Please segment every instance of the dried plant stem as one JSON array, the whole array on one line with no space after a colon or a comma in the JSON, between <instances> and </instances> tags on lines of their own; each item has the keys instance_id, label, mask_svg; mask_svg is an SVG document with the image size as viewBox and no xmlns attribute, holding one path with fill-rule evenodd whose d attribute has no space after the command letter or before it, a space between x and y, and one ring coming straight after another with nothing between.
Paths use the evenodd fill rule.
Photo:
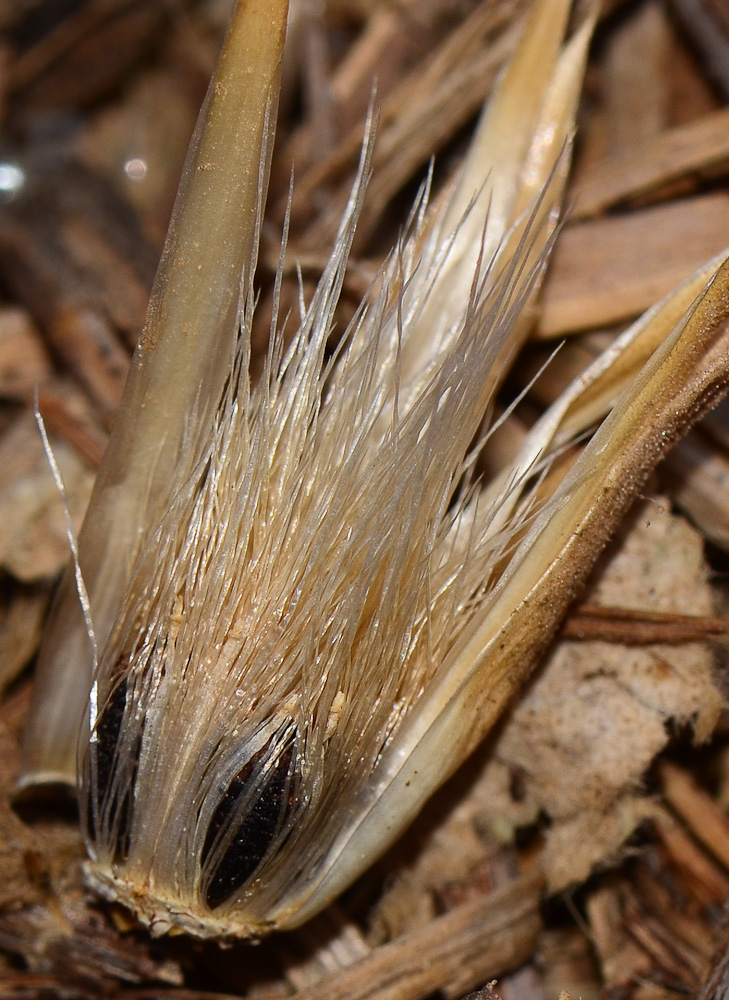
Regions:
<instances>
[{"instance_id":1,"label":"dried plant stem","mask_svg":"<svg viewBox=\"0 0 729 1000\"><path fill-rule=\"evenodd\" d=\"M701 640L707 637L726 635L728 622L721 616L684 615L582 604L577 607L565 623L559 634L564 638L604 641L629 644L682 643Z\"/></svg>"}]
</instances>

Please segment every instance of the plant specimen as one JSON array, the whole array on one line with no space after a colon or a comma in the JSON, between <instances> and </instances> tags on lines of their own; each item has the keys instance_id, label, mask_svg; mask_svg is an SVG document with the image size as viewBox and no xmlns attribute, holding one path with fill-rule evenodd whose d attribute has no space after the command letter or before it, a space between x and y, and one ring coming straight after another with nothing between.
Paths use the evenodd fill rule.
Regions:
<instances>
[{"instance_id":1,"label":"plant specimen","mask_svg":"<svg viewBox=\"0 0 729 1000\"><path fill-rule=\"evenodd\" d=\"M483 738L525 679L631 499L666 449L718 396L727 379L727 263L716 260L629 330L546 410L500 475L482 483L477 462L489 439L495 395L527 334L558 219L576 107L593 20L589 16L563 45L570 7L566 0L538 0L519 47L487 108L457 182L432 208L423 189L397 246L332 354L327 349L369 170L374 129L367 128L360 165L328 264L286 347L276 304L263 377L252 386L248 371L255 292L252 286L273 134L287 5L281 1L238 4L196 135L124 403L79 540L80 567L89 596L85 622L70 574L49 625L29 737L25 782L77 779L88 854L88 880L101 893L129 905L156 934L176 928L205 936L255 936L301 923L327 904L399 835L427 800Z\"/></svg>"}]
</instances>

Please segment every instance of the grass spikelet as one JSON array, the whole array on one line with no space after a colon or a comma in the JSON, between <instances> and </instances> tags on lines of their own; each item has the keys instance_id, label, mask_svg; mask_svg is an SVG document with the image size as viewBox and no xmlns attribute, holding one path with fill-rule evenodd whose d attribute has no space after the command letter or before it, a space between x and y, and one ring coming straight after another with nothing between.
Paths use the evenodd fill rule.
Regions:
<instances>
[{"instance_id":1,"label":"grass spikelet","mask_svg":"<svg viewBox=\"0 0 729 1000\"><path fill-rule=\"evenodd\" d=\"M334 365L325 364L324 351L364 188L367 155L334 254L287 353L274 344L263 381L249 394L242 362L212 434L189 446L197 456L170 508L145 545L98 671L98 715L90 719L91 745L82 797L89 810L90 847L99 879L161 885L163 900L180 896L192 912L209 908L222 927L232 926L244 898L249 929L258 932L295 884L291 858L307 884L368 786L383 751L428 688L458 630L459 606L473 588L462 577L473 560L472 546L447 544L449 534L458 531L450 510L472 440L485 414L513 321L538 272L515 276L513 267L478 282L460 328L418 392L398 402L397 360L416 324L389 290L395 280L411 288L421 282L417 303L426 303L439 278L426 264L414 275L402 274L407 247L392 258L378 295L364 306Z\"/></svg>"},{"instance_id":2,"label":"grass spikelet","mask_svg":"<svg viewBox=\"0 0 729 1000\"><path fill-rule=\"evenodd\" d=\"M286 350L274 308L269 354L261 382L251 387L247 367L254 298L252 280L272 99L265 84L257 138L260 161L244 261L239 332L230 294L214 316L221 343L236 347L201 390L178 405L174 463L145 469L165 490L137 519L114 597L113 617L102 617L100 658L87 687L80 750L80 801L89 856L88 880L100 892L133 908L155 934L180 929L204 936L253 936L299 924L326 905L396 838L433 792L484 736L525 677L637 488L666 447L718 394L726 380L727 263L695 280L696 305L686 314L686 289L654 312L563 396L529 434L512 467L491 484L480 484L474 469L496 392L526 331L557 219L577 98L592 21L561 45L569 6L564 0L539 0L513 63L486 113L452 200L429 213L424 190L402 238L331 359L326 350L369 171L373 130L368 130L357 177L326 270ZM613 404L612 412L556 486L546 478L551 457ZM105 522L97 513L119 471L113 451L84 542ZM185 254L173 232L162 281L173 282L175 254ZM137 378L142 380L153 338L148 335L137 358ZM535 86L525 75L536 49L544 57ZM211 93L208 121L217 121L220 78ZM158 323L167 286L163 284L149 322Z\"/></svg>"}]
</instances>

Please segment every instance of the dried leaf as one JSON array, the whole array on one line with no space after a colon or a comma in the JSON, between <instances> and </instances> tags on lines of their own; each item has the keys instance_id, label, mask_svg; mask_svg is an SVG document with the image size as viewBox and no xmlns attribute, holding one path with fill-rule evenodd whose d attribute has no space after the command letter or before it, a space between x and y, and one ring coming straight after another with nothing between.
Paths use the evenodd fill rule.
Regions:
<instances>
[{"instance_id":1,"label":"dried leaf","mask_svg":"<svg viewBox=\"0 0 729 1000\"><path fill-rule=\"evenodd\" d=\"M68 561L68 548L63 511L35 421L29 413L16 421L15 426L0 440L0 564L20 581L31 582L56 576ZM65 483L72 520L78 532L88 503L94 480L93 471L66 442L56 439L53 443L54 452Z\"/></svg>"},{"instance_id":2,"label":"dried leaf","mask_svg":"<svg viewBox=\"0 0 729 1000\"><path fill-rule=\"evenodd\" d=\"M546 659L523 700L515 708L495 747L496 763L486 768L486 779L498 794L488 815L503 837L505 817L512 816L512 825L530 822L543 810L552 820L542 862L552 890L586 879L595 866L616 856L622 844L653 807L637 793L644 774L669 738L670 726L692 725L696 740L703 741L713 732L723 701L713 678L711 651L703 644L639 647L600 642L560 641ZM710 614L713 609L700 536L680 517L670 513L666 499L656 498L643 502L601 562L589 590L590 603L663 611L675 610L700 615ZM515 804L504 776L518 775L519 802Z\"/></svg>"},{"instance_id":3,"label":"dried leaf","mask_svg":"<svg viewBox=\"0 0 729 1000\"><path fill-rule=\"evenodd\" d=\"M729 197L723 193L682 200L630 213L567 226L556 246L544 291L543 308L536 335L546 338L608 325L634 317L663 297L705 262L725 250L729 225Z\"/></svg>"}]
</instances>

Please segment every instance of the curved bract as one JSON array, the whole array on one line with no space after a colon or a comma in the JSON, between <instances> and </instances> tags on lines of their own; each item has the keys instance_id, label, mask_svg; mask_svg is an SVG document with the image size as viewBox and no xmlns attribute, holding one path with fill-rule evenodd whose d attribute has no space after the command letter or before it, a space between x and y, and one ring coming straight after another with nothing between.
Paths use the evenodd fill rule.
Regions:
<instances>
[{"instance_id":1,"label":"curved bract","mask_svg":"<svg viewBox=\"0 0 729 1000\"><path fill-rule=\"evenodd\" d=\"M155 934L180 929L204 936L255 936L301 923L326 905L395 840L429 797L485 735L525 677L630 500L665 448L718 394L726 382L728 266L723 262L653 312L560 398L531 431L511 467L489 485L472 474L496 390L524 337L555 228L591 22L562 44L569 7L567 0L541 0L485 115L451 201L429 215L423 202L332 359L325 354L365 188L372 141L369 135L331 258L290 346L285 351L275 325L263 378L251 389L247 373L253 298L250 265L244 274L240 335L223 377L201 389L193 420L182 422L163 504L141 517L112 616L104 626L81 742L80 796L91 883L99 892L131 906ZM612 411L555 488L544 489L551 458L612 407ZM237 313L217 312L227 344L236 335ZM273 98L263 91L259 133L265 135ZM159 281L173 281L176 243ZM208 103L208 121L217 121L217 84ZM539 73L526 74L539 53Z\"/></svg>"}]
</instances>

